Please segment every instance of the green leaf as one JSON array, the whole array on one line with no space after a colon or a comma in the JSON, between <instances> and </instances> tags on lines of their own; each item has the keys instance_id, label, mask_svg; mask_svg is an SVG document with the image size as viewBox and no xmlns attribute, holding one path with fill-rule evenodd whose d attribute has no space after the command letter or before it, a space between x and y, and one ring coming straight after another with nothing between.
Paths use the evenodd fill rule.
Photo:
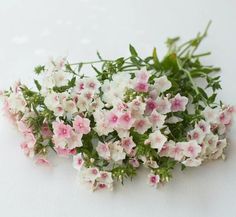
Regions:
<instances>
[{"instance_id":1,"label":"green leaf","mask_svg":"<svg viewBox=\"0 0 236 217\"><path fill-rule=\"evenodd\" d=\"M39 81L35 79L34 82L38 90L40 91L42 87L41 86L39 82L37 82Z\"/></svg>"},{"instance_id":2,"label":"green leaf","mask_svg":"<svg viewBox=\"0 0 236 217\"><path fill-rule=\"evenodd\" d=\"M153 59L155 68L158 68L160 63L158 57L157 56L157 52L155 47L153 50Z\"/></svg>"},{"instance_id":3,"label":"green leaf","mask_svg":"<svg viewBox=\"0 0 236 217\"><path fill-rule=\"evenodd\" d=\"M134 47L130 44L129 47L130 52L133 57L137 57L138 55L138 54Z\"/></svg>"}]
</instances>

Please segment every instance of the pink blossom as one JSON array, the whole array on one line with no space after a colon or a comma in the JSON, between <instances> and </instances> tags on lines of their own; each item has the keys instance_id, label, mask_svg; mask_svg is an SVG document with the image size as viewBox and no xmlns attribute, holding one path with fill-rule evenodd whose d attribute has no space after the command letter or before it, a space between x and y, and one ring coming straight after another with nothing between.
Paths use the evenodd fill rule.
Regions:
<instances>
[{"instance_id":1,"label":"pink blossom","mask_svg":"<svg viewBox=\"0 0 236 217\"><path fill-rule=\"evenodd\" d=\"M175 142L171 140L169 141L167 141L163 146L159 154L161 157L164 156L168 157L172 157L171 152L175 146Z\"/></svg>"},{"instance_id":2,"label":"pink blossom","mask_svg":"<svg viewBox=\"0 0 236 217\"><path fill-rule=\"evenodd\" d=\"M129 163L135 168L139 167L140 165L139 161L135 158L133 158L129 160Z\"/></svg>"},{"instance_id":3,"label":"pink blossom","mask_svg":"<svg viewBox=\"0 0 236 217\"><path fill-rule=\"evenodd\" d=\"M106 113L106 118L108 122L109 126L114 127L118 124L119 117L114 111L110 111Z\"/></svg>"},{"instance_id":4,"label":"pink blossom","mask_svg":"<svg viewBox=\"0 0 236 217\"><path fill-rule=\"evenodd\" d=\"M170 153L170 157L174 158L176 161L181 161L184 156L183 153L182 143L178 142L180 143L176 143L174 147L171 147Z\"/></svg>"},{"instance_id":5,"label":"pink blossom","mask_svg":"<svg viewBox=\"0 0 236 217\"><path fill-rule=\"evenodd\" d=\"M132 150L136 145L134 142L132 137L125 137L127 138L123 138L121 141L121 145L124 149L127 154L130 154Z\"/></svg>"},{"instance_id":6,"label":"pink blossom","mask_svg":"<svg viewBox=\"0 0 236 217\"><path fill-rule=\"evenodd\" d=\"M90 120L86 118L82 118L82 117L78 115L78 116L75 117L73 124L73 128L74 128L76 132L83 134L88 134L90 131L91 130L90 125Z\"/></svg>"},{"instance_id":7,"label":"pink blossom","mask_svg":"<svg viewBox=\"0 0 236 217\"><path fill-rule=\"evenodd\" d=\"M193 158L194 159L190 158L189 158L185 160L181 163L188 167L195 167L199 166L202 162L202 160L201 159L197 159Z\"/></svg>"},{"instance_id":8,"label":"pink blossom","mask_svg":"<svg viewBox=\"0 0 236 217\"><path fill-rule=\"evenodd\" d=\"M166 116L159 113L155 110L154 109L149 117L149 121L152 123L153 127L154 128L159 127L157 128L162 128L165 122L165 120Z\"/></svg>"},{"instance_id":9,"label":"pink blossom","mask_svg":"<svg viewBox=\"0 0 236 217\"><path fill-rule=\"evenodd\" d=\"M148 83L141 81L137 81L137 82L134 86L135 91L138 92L146 92L144 93L148 92L149 85L148 84Z\"/></svg>"},{"instance_id":10,"label":"pink blossom","mask_svg":"<svg viewBox=\"0 0 236 217\"><path fill-rule=\"evenodd\" d=\"M70 152L71 150L67 148L62 148L58 146L59 147L55 147L55 149L58 155L62 157L66 157L70 155Z\"/></svg>"},{"instance_id":11,"label":"pink blossom","mask_svg":"<svg viewBox=\"0 0 236 217\"><path fill-rule=\"evenodd\" d=\"M157 108L157 102L154 100L150 98L149 98L146 103L146 108L145 112L148 114L149 114L154 110Z\"/></svg>"},{"instance_id":12,"label":"pink blossom","mask_svg":"<svg viewBox=\"0 0 236 217\"><path fill-rule=\"evenodd\" d=\"M98 146L96 147L96 151L97 151L99 156L107 160L109 160L111 158L111 154L110 149L107 143L103 143L99 142Z\"/></svg>"},{"instance_id":13,"label":"pink blossom","mask_svg":"<svg viewBox=\"0 0 236 217\"><path fill-rule=\"evenodd\" d=\"M73 156L73 167L77 170L81 170L81 169L84 164L84 160L81 153L78 154Z\"/></svg>"},{"instance_id":14,"label":"pink blossom","mask_svg":"<svg viewBox=\"0 0 236 217\"><path fill-rule=\"evenodd\" d=\"M69 149L73 149L77 147L81 147L83 145L81 140L82 136L82 134L79 134L73 131L72 130L71 136L68 140L67 138L67 144Z\"/></svg>"},{"instance_id":15,"label":"pink blossom","mask_svg":"<svg viewBox=\"0 0 236 217\"><path fill-rule=\"evenodd\" d=\"M46 123L44 123L41 128L41 133L43 137L44 138L48 138L52 137L53 134L50 128L49 129L49 125Z\"/></svg>"},{"instance_id":16,"label":"pink blossom","mask_svg":"<svg viewBox=\"0 0 236 217\"><path fill-rule=\"evenodd\" d=\"M157 111L162 114L166 114L170 112L171 112L171 104L167 98L164 98L158 97L156 101L157 105Z\"/></svg>"},{"instance_id":17,"label":"pink blossom","mask_svg":"<svg viewBox=\"0 0 236 217\"><path fill-rule=\"evenodd\" d=\"M25 155L32 158L34 155L34 148L33 147L29 147L29 145L25 142L24 141L21 145L21 149L23 150Z\"/></svg>"},{"instance_id":18,"label":"pink blossom","mask_svg":"<svg viewBox=\"0 0 236 217\"><path fill-rule=\"evenodd\" d=\"M118 123L120 128L125 129L130 129L134 122L134 120L131 115L131 112L128 111L124 113L119 117L119 121Z\"/></svg>"},{"instance_id":19,"label":"pink blossom","mask_svg":"<svg viewBox=\"0 0 236 217\"><path fill-rule=\"evenodd\" d=\"M188 142L182 142L183 152L183 153L186 157L195 158L196 158L201 151L201 146L199 145L198 144L196 140L192 140Z\"/></svg>"},{"instance_id":20,"label":"pink blossom","mask_svg":"<svg viewBox=\"0 0 236 217\"><path fill-rule=\"evenodd\" d=\"M173 112L184 111L185 111L187 103L188 103L188 98L180 95L181 94L177 94L175 97L170 100L171 104L171 109Z\"/></svg>"},{"instance_id":21,"label":"pink blossom","mask_svg":"<svg viewBox=\"0 0 236 217\"><path fill-rule=\"evenodd\" d=\"M222 111L219 116L219 122L225 125L229 125L231 121L232 117L232 114L226 110L227 111Z\"/></svg>"},{"instance_id":22,"label":"pink blossom","mask_svg":"<svg viewBox=\"0 0 236 217\"><path fill-rule=\"evenodd\" d=\"M190 138L190 139L195 140L199 143L197 144L201 144L202 143L205 136L205 133L198 127L194 128L196 129L191 130L188 134Z\"/></svg>"},{"instance_id":23,"label":"pink blossom","mask_svg":"<svg viewBox=\"0 0 236 217\"><path fill-rule=\"evenodd\" d=\"M38 157L35 162L37 164L44 166L49 166L50 164L48 160L43 156L42 157Z\"/></svg>"},{"instance_id":24,"label":"pink blossom","mask_svg":"<svg viewBox=\"0 0 236 217\"><path fill-rule=\"evenodd\" d=\"M160 92L164 92L169 89L171 88L171 83L167 78L166 76L163 76L155 79L155 84L154 84L158 91Z\"/></svg>"},{"instance_id":25,"label":"pink blossom","mask_svg":"<svg viewBox=\"0 0 236 217\"><path fill-rule=\"evenodd\" d=\"M161 130L156 130L156 131L150 134L149 135L149 140L151 144L151 148L158 149L158 151L160 151L167 140L167 138L159 131Z\"/></svg>"},{"instance_id":26,"label":"pink blossom","mask_svg":"<svg viewBox=\"0 0 236 217\"><path fill-rule=\"evenodd\" d=\"M160 176L158 175L156 175L152 173L148 175L148 181L149 185L151 185L153 187L157 187L157 186L160 181Z\"/></svg>"},{"instance_id":27,"label":"pink blossom","mask_svg":"<svg viewBox=\"0 0 236 217\"><path fill-rule=\"evenodd\" d=\"M135 129L139 134L143 134L144 133L151 127L151 123L149 122L148 118L141 118L137 119L134 123L134 125L133 125Z\"/></svg>"},{"instance_id":28,"label":"pink blossom","mask_svg":"<svg viewBox=\"0 0 236 217\"><path fill-rule=\"evenodd\" d=\"M140 70L141 71L136 72L136 76L137 80L142 81L146 83L148 82L150 75L150 73L144 68Z\"/></svg>"},{"instance_id":29,"label":"pink blossom","mask_svg":"<svg viewBox=\"0 0 236 217\"><path fill-rule=\"evenodd\" d=\"M199 121L195 126L195 127L199 127L202 131L202 132L206 134L210 133L210 124L203 120Z\"/></svg>"},{"instance_id":30,"label":"pink blossom","mask_svg":"<svg viewBox=\"0 0 236 217\"><path fill-rule=\"evenodd\" d=\"M56 137L57 136L59 138L70 138L72 130L71 126L69 125L67 125L60 121L56 122L54 122L53 125L53 131Z\"/></svg>"},{"instance_id":31,"label":"pink blossom","mask_svg":"<svg viewBox=\"0 0 236 217\"><path fill-rule=\"evenodd\" d=\"M26 143L28 144L26 145L30 148L34 148L34 147L36 143L36 139L33 133L24 133L25 144Z\"/></svg>"}]
</instances>

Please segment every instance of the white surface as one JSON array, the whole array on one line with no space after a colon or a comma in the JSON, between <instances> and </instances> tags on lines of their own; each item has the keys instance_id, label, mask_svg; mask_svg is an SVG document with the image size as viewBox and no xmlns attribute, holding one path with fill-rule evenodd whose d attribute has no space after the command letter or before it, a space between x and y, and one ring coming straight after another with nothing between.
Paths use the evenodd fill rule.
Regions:
<instances>
[{"instance_id":1,"label":"white surface","mask_svg":"<svg viewBox=\"0 0 236 217\"><path fill-rule=\"evenodd\" d=\"M193 36L197 31L202 30L208 21L212 18L213 22L208 39L203 44L202 49L213 51L213 55L205 61L211 64L216 64L222 67L222 80L223 90L220 97L227 103L236 104L236 89L235 80L236 66L235 57L236 45L235 41L236 37L236 0L180 0L176 1L164 0L120 0L116 1L106 0L59 0L0 0L0 25L1 29L0 40L0 89L6 88L19 78L25 82L31 81L33 66L45 62L49 56L62 56L67 55L71 61L96 59L96 50L100 51L105 57L116 57L128 55L128 44L132 43L144 55L150 54L153 46L157 46L159 53L164 54L164 42L166 37L179 35L186 39ZM232 130L230 136L232 143L228 150L228 158L226 162L221 161L213 162L198 168L182 172L176 171L173 180L167 185L156 190L146 185L145 171L141 173L133 182L127 181L124 187L118 186L114 192L104 192L90 193L82 186L77 185L74 171L68 159L62 159L55 162L55 168L49 169L35 166L32 162L23 155L19 147L20 137L2 115L0 121L1 140L0 147L0 216L5 217L72 217L76 216L95 217L116 217L120 216L141 217L161 216L166 217L219 217L223 216L232 217L236 216L235 200L236 196L236 126Z\"/></svg>"}]
</instances>

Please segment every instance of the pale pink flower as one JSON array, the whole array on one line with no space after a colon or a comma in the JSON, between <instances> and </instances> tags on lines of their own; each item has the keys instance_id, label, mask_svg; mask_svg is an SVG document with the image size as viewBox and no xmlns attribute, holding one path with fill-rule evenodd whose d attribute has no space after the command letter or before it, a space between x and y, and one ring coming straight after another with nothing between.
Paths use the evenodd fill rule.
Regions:
<instances>
[{"instance_id":1,"label":"pale pink flower","mask_svg":"<svg viewBox=\"0 0 236 217\"><path fill-rule=\"evenodd\" d=\"M164 156L169 157L173 157L171 152L172 152L175 146L175 142L171 140L169 141L167 141L163 146L159 154L161 157Z\"/></svg>"},{"instance_id":2,"label":"pale pink flower","mask_svg":"<svg viewBox=\"0 0 236 217\"><path fill-rule=\"evenodd\" d=\"M82 134L79 134L73 131L72 130L71 136L68 140L67 138L67 144L69 149L73 149L77 147L82 147L82 145L83 145L81 140L82 136Z\"/></svg>"},{"instance_id":3,"label":"pale pink flower","mask_svg":"<svg viewBox=\"0 0 236 217\"><path fill-rule=\"evenodd\" d=\"M160 129L162 128L165 122L165 120L166 116L159 113L155 110L153 110L149 117L149 121L152 123L153 129L157 127Z\"/></svg>"},{"instance_id":4,"label":"pale pink flower","mask_svg":"<svg viewBox=\"0 0 236 217\"><path fill-rule=\"evenodd\" d=\"M140 134L142 134L146 132L151 126L151 124L148 119L149 118L144 117L146 118L142 117L144 118L140 118L135 121L133 127L134 125L135 130Z\"/></svg>"},{"instance_id":5,"label":"pale pink flower","mask_svg":"<svg viewBox=\"0 0 236 217\"><path fill-rule=\"evenodd\" d=\"M198 144L201 144L203 142L203 138L204 139L206 134L198 127L195 127L195 129L191 130L188 134L191 140L196 140Z\"/></svg>"},{"instance_id":6,"label":"pale pink flower","mask_svg":"<svg viewBox=\"0 0 236 217\"><path fill-rule=\"evenodd\" d=\"M21 149L23 150L25 155L31 158L35 157L34 156L34 148L33 147L29 147L27 143L25 142L24 141L21 145Z\"/></svg>"},{"instance_id":7,"label":"pale pink flower","mask_svg":"<svg viewBox=\"0 0 236 217\"><path fill-rule=\"evenodd\" d=\"M167 140L167 138L159 131L161 130L156 130L156 131L150 134L149 135L149 139L151 146L151 148L158 149L158 151L160 151Z\"/></svg>"},{"instance_id":8,"label":"pale pink flower","mask_svg":"<svg viewBox=\"0 0 236 217\"><path fill-rule=\"evenodd\" d=\"M164 92L169 89L171 88L171 83L167 78L166 76L161 76L163 77L156 78L155 81L154 85L159 92Z\"/></svg>"},{"instance_id":9,"label":"pale pink flower","mask_svg":"<svg viewBox=\"0 0 236 217\"><path fill-rule=\"evenodd\" d=\"M216 108L213 109L208 106L207 106L202 113L205 119L208 123L217 123L218 121L219 114L219 110Z\"/></svg>"},{"instance_id":10,"label":"pale pink flower","mask_svg":"<svg viewBox=\"0 0 236 217\"><path fill-rule=\"evenodd\" d=\"M200 165L201 165L202 161L201 159L189 158L185 160L181 163L188 167L196 167Z\"/></svg>"},{"instance_id":11,"label":"pale pink flower","mask_svg":"<svg viewBox=\"0 0 236 217\"><path fill-rule=\"evenodd\" d=\"M182 143L178 142L180 143L176 143L175 146L171 148L170 153L170 157L174 158L176 161L181 161L184 156L183 153Z\"/></svg>"},{"instance_id":12,"label":"pale pink flower","mask_svg":"<svg viewBox=\"0 0 236 217\"><path fill-rule=\"evenodd\" d=\"M120 143L120 141L116 141L109 144L109 145L111 153L111 156L112 160L116 161L120 161L125 159L126 155L126 153L125 153L123 148Z\"/></svg>"},{"instance_id":13,"label":"pale pink flower","mask_svg":"<svg viewBox=\"0 0 236 217\"><path fill-rule=\"evenodd\" d=\"M219 116L219 121L221 124L228 125L231 123L232 118L232 114L226 110L227 111L222 111Z\"/></svg>"},{"instance_id":14,"label":"pale pink flower","mask_svg":"<svg viewBox=\"0 0 236 217\"><path fill-rule=\"evenodd\" d=\"M41 128L41 133L43 137L44 138L48 138L52 137L53 133L49 127L50 126L46 123L44 123Z\"/></svg>"},{"instance_id":15,"label":"pale pink flower","mask_svg":"<svg viewBox=\"0 0 236 217\"><path fill-rule=\"evenodd\" d=\"M84 175L84 179L85 181L94 183L96 179L100 177L100 173L98 168L94 167L90 167L92 168L87 168L87 169L83 171Z\"/></svg>"},{"instance_id":16,"label":"pale pink flower","mask_svg":"<svg viewBox=\"0 0 236 217\"><path fill-rule=\"evenodd\" d=\"M167 114L167 113L171 112L171 103L169 101L166 97L164 98L158 97L156 101L157 105L157 111L162 114Z\"/></svg>"},{"instance_id":17,"label":"pale pink flower","mask_svg":"<svg viewBox=\"0 0 236 217\"><path fill-rule=\"evenodd\" d=\"M112 174L111 172L101 171L100 172L100 178L99 176L96 180L98 189L104 189L108 188L112 190L113 184Z\"/></svg>"},{"instance_id":18,"label":"pale pink flower","mask_svg":"<svg viewBox=\"0 0 236 217\"><path fill-rule=\"evenodd\" d=\"M146 105L144 102L143 103L141 98L137 98L133 100L129 103L129 107L131 111L133 117L134 116L138 116L143 115L145 110Z\"/></svg>"},{"instance_id":19,"label":"pale pink flower","mask_svg":"<svg viewBox=\"0 0 236 217\"><path fill-rule=\"evenodd\" d=\"M36 143L36 139L33 133L29 132L30 133L26 132L28 133L24 133L24 139L26 144L27 142L28 147L30 148L34 148L34 147Z\"/></svg>"},{"instance_id":20,"label":"pale pink flower","mask_svg":"<svg viewBox=\"0 0 236 217\"><path fill-rule=\"evenodd\" d=\"M171 109L173 112L184 111L185 111L187 103L188 103L188 98L180 95L181 94L177 94L174 98L170 99L171 105Z\"/></svg>"},{"instance_id":21,"label":"pale pink flower","mask_svg":"<svg viewBox=\"0 0 236 217\"><path fill-rule=\"evenodd\" d=\"M121 146L123 147L127 154L130 154L132 150L136 145L133 140L132 137L125 137L127 138L123 138L121 141Z\"/></svg>"},{"instance_id":22,"label":"pale pink flower","mask_svg":"<svg viewBox=\"0 0 236 217\"><path fill-rule=\"evenodd\" d=\"M134 84L134 88L136 92L146 92L144 93L148 92L149 84L145 82L141 81L138 81Z\"/></svg>"},{"instance_id":23,"label":"pale pink flower","mask_svg":"<svg viewBox=\"0 0 236 217\"><path fill-rule=\"evenodd\" d=\"M138 168L140 165L139 160L138 162L137 158L131 158L129 161L129 162L134 168Z\"/></svg>"},{"instance_id":24,"label":"pale pink flower","mask_svg":"<svg viewBox=\"0 0 236 217\"><path fill-rule=\"evenodd\" d=\"M108 123L109 126L113 128L114 127L118 124L119 117L117 113L118 112L113 111L109 111L104 115L106 115L106 119Z\"/></svg>"},{"instance_id":25,"label":"pale pink flower","mask_svg":"<svg viewBox=\"0 0 236 217\"><path fill-rule=\"evenodd\" d=\"M70 138L72 130L71 126L69 125L67 125L60 121L56 121L58 122L53 122L53 131L56 137L57 136L59 138Z\"/></svg>"},{"instance_id":26,"label":"pale pink flower","mask_svg":"<svg viewBox=\"0 0 236 217\"><path fill-rule=\"evenodd\" d=\"M63 157L67 157L71 154L70 153L71 150L67 148L63 148L59 146L54 148L56 149L55 150L59 156Z\"/></svg>"},{"instance_id":27,"label":"pale pink flower","mask_svg":"<svg viewBox=\"0 0 236 217\"><path fill-rule=\"evenodd\" d=\"M148 176L148 181L149 185L151 185L153 187L157 187L157 186L160 181L160 176L158 175L152 174L154 173L150 173Z\"/></svg>"},{"instance_id":28,"label":"pale pink flower","mask_svg":"<svg viewBox=\"0 0 236 217\"><path fill-rule=\"evenodd\" d=\"M199 121L195 126L195 127L199 127L203 132L203 133L207 134L210 133L210 124L203 120Z\"/></svg>"},{"instance_id":29,"label":"pale pink flower","mask_svg":"<svg viewBox=\"0 0 236 217\"><path fill-rule=\"evenodd\" d=\"M27 124L24 120L19 120L21 121L17 121L17 125L18 129L21 133L32 133L32 130Z\"/></svg>"},{"instance_id":30,"label":"pale pink flower","mask_svg":"<svg viewBox=\"0 0 236 217\"><path fill-rule=\"evenodd\" d=\"M157 108L157 102L154 100L150 98L146 101L146 109L145 111L148 115L149 114L154 110Z\"/></svg>"},{"instance_id":31,"label":"pale pink flower","mask_svg":"<svg viewBox=\"0 0 236 217\"><path fill-rule=\"evenodd\" d=\"M198 144L196 140L191 140L187 142L182 142L181 145L182 143L183 152L184 156L192 158L192 159L197 157L201 151L201 146L199 145Z\"/></svg>"},{"instance_id":32,"label":"pale pink flower","mask_svg":"<svg viewBox=\"0 0 236 217\"><path fill-rule=\"evenodd\" d=\"M140 69L142 70L136 72L136 76L137 80L142 81L147 83L149 79L150 75L150 73L144 68Z\"/></svg>"},{"instance_id":33,"label":"pale pink flower","mask_svg":"<svg viewBox=\"0 0 236 217\"><path fill-rule=\"evenodd\" d=\"M83 165L84 165L84 161L83 157L81 153L78 154L73 156L73 166L75 169L80 171Z\"/></svg>"},{"instance_id":34,"label":"pale pink flower","mask_svg":"<svg viewBox=\"0 0 236 217\"><path fill-rule=\"evenodd\" d=\"M85 81L85 87L95 92L99 89L100 85L99 81L95 78L86 78Z\"/></svg>"},{"instance_id":35,"label":"pale pink flower","mask_svg":"<svg viewBox=\"0 0 236 217\"><path fill-rule=\"evenodd\" d=\"M99 156L107 160L109 160L111 157L110 149L108 144L107 143L103 143L99 142L96 148L96 152L97 151Z\"/></svg>"},{"instance_id":36,"label":"pale pink flower","mask_svg":"<svg viewBox=\"0 0 236 217\"><path fill-rule=\"evenodd\" d=\"M88 134L90 131L91 130L90 125L90 120L86 118L82 118L82 117L78 115L78 116L75 117L73 124L73 128L74 128L76 132L83 134Z\"/></svg>"},{"instance_id":37,"label":"pale pink flower","mask_svg":"<svg viewBox=\"0 0 236 217\"><path fill-rule=\"evenodd\" d=\"M120 128L125 129L130 129L132 126L134 122L134 120L131 115L131 112L127 111L128 112L123 113L119 118L118 124Z\"/></svg>"}]
</instances>

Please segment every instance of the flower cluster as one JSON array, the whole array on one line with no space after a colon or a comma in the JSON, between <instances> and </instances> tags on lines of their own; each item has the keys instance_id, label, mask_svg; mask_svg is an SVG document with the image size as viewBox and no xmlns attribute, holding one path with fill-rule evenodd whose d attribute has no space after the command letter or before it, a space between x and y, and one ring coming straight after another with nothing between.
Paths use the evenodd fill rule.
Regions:
<instances>
[{"instance_id":1,"label":"flower cluster","mask_svg":"<svg viewBox=\"0 0 236 217\"><path fill-rule=\"evenodd\" d=\"M35 71L40 77L35 82L37 90L33 90L18 82L9 90L1 93L4 103L4 110L7 115L17 127L24 137L21 147L25 154L34 159L39 164L50 165L47 155L52 149L59 156L73 158L73 167L78 171L81 182L86 183L92 190L101 189L112 189L115 181L122 181L127 177L133 177L139 167L143 166L149 169L148 182L152 187L170 180L172 171L176 165L181 165L183 170L186 167L196 167L209 160L224 158L224 150L227 145L226 132L232 121L232 116L235 111L234 107L216 103L216 90L220 88L219 77L211 77L209 73L218 71L218 68L201 65L200 58L206 54L193 54L206 33L181 46L176 45L177 39L168 39L168 53L161 62L158 58L154 48L153 55L144 59L139 57L134 47L130 46L131 57L127 58L119 58L115 60L103 60L99 54L101 69L95 68L93 62L73 64L69 64L65 58L50 61L47 65L35 67ZM81 67L86 64L91 64L97 75L96 77L88 77L81 74ZM194 80L199 77L206 79L208 92L199 86Z\"/></svg>"}]
</instances>

